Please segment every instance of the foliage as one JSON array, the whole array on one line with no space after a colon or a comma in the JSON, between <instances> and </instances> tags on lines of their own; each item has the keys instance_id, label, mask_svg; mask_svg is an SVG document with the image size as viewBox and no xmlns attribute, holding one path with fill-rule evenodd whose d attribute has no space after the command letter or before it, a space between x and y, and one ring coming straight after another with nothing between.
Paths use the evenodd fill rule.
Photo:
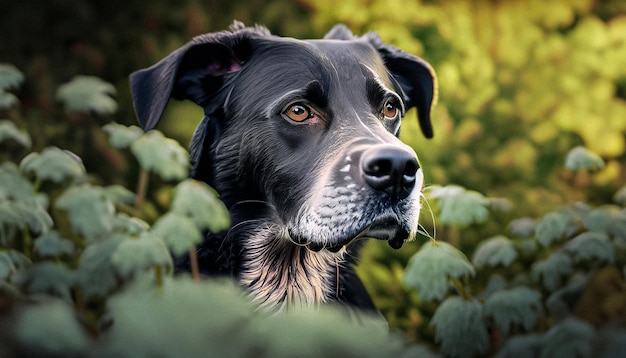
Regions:
<instances>
[{"instance_id":1,"label":"foliage","mask_svg":"<svg viewBox=\"0 0 626 358\"><path fill-rule=\"evenodd\" d=\"M24 74L13 65L0 64L0 300L13 303L0 313L0 332L15 332L20 348L34 356L42 352L83 355L95 349L111 355L133 350L133 356L152 353L156 343L165 352L188 343L176 353L216 352L229 341L218 333L222 327L237 327L239 340L227 351L282 354L297 344L308 352L339 347L366 355L429 355L421 345L399 350L386 344L373 326L355 327L327 311L268 317L249 307L237 289L221 282L196 282L172 276L164 248L180 254L197 243L199 230L226 226L225 216L210 188L197 210L214 212L210 219L173 209L175 181L186 177L187 160L181 146L171 142L171 180L161 178L158 170L140 166L130 147L146 135L137 127L109 123L135 123L128 93L128 72L150 65L197 34L225 29L233 19L268 25L273 33L297 37L320 37L336 22L346 23L357 35L375 29L384 40L430 61L438 75L440 94L433 114L434 140L423 140L412 112L403 123L402 139L416 149L428 183L438 184L425 192L436 220L420 222L438 240L396 251L374 241L364 247L359 274L392 328L444 355L458 354L457 343L471 352L505 357L570 355L617 356L626 349L623 317L626 234L625 139L626 123L626 40L626 5L620 0L495 1L457 0L415 1L385 0L359 1L190 1L182 4L156 0L148 8L139 0L123 4L79 0L71 3L25 0L6 4L2 23L11 35L0 38L2 61L17 63ZM166 135L150 134L159 141L170 136L187 143L202 111L172 100L161 127ZM474 342L455 334L455 317L469 317L474 312L466 327L478 327ZM61 83L71 84L77 73L97 75L73 93L54 91ZM117 252L123 243L141 239L143 254L136 261ZM59 156L50 163L20 165L31 149L35 158L53 149ZM112 330L111 317L124 322ZM57 95L66 112L53 105ZM21 321L6 320L9 311ZM154 333L163 337L163 343L155 342ZM445 262L428 261L431 254ZM468 312L455 312L454 307L468 308ZM59 173L45 168L59 165Z\"/></svg>"},{"instance_id":2,"label":"foliage","mask_svg":"<svg viewBox=\"0 0 626 358\"><path fill-rule=\"evenodd\" d=\"M77 155L49 146L40 153L28 153L18 165L6 161L0 165L0 299L7 304L0 314L0 326L9 345L2 347L2 354L36 356L203 356L209 355L274 357L336 355L371 357L429 355L431 351L421 346L408 346L402 336L389 333L385 324L379 317L331 308L308 307L273 315L258 309L232 281L213 279L199 282L186 275L173 276L172 252L177 255L193 250L205 230L220 231L230 226L228 213L214 190L203 183L188 179L167 188L170 209L152 224L142 219L143 209L131 207L137 195L119 185L103 186L93 183ZM171 167L185 168L189 156L179 144L155 131L137 136L134 129L109 124L104 130L110 133L116 146L137 155L137 164L167 179L171 179ZM171 160L141 160L147 153L131 149L143 140L150 141L151 148L166 148ZM353 319L338 321L336 317L351 314ZM98 115L87 104L82 110ZM180 172L173 177L179 179L186 172Z\"/></svg>"}]
</instances>

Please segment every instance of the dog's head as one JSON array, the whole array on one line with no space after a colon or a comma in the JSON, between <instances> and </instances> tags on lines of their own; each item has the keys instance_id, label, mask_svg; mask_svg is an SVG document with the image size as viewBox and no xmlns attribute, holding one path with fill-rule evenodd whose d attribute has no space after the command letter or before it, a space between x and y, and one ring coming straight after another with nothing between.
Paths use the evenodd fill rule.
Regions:
<instances>
[{"instance_id":1,"label":"dog's head","mask_svg":"<svg viewBox=\"0 0 626 358\"><path fill-rule=\"evenodd\" d=\"M271 225L278 225L286 238L315 250L339 250L354 239L368 237L388 240L392 247L400 247L405 240L414 236L417 230L423 176L415 152L398 139L402 117L408 109L416 106L420 125L425 137L432 137L430 111L436 92L435 78L431 67L423 60L384 43L373 33L357 38L343 26L334 27L322 40L298 40L273 36L263 27L247 28L236 22L231 30L199 36L155 65L131 75L131 84L137 116L144 129L149 130L156 126L170 97L191 100L203 108L206 114L195 132L190 150L193 177L207 182L216 189L231 212L248 203L262 202L272 212L260 214L273 217Z\"/></svg>"}]
</instances>

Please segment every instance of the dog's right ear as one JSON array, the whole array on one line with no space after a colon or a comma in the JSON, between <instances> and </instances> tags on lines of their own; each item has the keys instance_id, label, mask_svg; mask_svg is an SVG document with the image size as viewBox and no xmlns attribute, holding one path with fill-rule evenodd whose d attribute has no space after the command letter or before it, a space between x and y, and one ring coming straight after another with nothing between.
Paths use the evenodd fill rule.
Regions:
<instances>
[{"instance_id":1,"label":"dog's right ear","mask_svg":"<svg viewBox=\"0 0 626 358\"><path fill-rule=\"evenodd\" d=\"M131 93L136 114L141 125L146 131L156 127L171 96L178 100L189 99L205 109L205 113L209 114L222 104L211 103L212 98L221 87L226 74L238 71L250 56L252 39L256 37L270 35L266 28L258 27L246 28L240 23L236 22L231 27L231 31L225 31L198 36L151 67L134 72L130 76Z\"/></svg>"}]
</instances>

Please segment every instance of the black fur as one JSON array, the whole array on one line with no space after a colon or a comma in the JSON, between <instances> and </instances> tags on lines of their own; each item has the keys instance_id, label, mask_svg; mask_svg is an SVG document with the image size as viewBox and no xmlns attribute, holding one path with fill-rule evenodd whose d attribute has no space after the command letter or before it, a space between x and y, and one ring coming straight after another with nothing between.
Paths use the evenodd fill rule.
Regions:
<instances>
[{"instance_id":1,"label":"black fur","mask_svg":"<svg viewBox=\"0 0 626 358\"><path fill-rule=\"evenodd\" d=\"M290 301L312 301L341 302L365 309L373 309L373 304L353 269L362 237L385 239L396 249L416 232L422 176L414 151L397 140L402 115L411 107L417 107L420 126L425 136L433 137L429 114L437 90L431 67L421 59L384 43L373 33L357 38L344 26L336 26L321 40L298 40L273 36L264 27L247 28L236 22L231 30L199 36L155 65L130 75L136 113L143 128L148 131L156 126L170 97L191 100L203 108L205 115L195 131L190 148L193 178L207 182L217 190L231 215L232 227L227 233L208 233L198 252L201 271L208 275L221 274L234 276L264 303L275 304ZM287 109L295 104L314 113L301 124L288 118ZM178 264L185 269L189 259L183 257Z\"/></svg>"}]
</instances>

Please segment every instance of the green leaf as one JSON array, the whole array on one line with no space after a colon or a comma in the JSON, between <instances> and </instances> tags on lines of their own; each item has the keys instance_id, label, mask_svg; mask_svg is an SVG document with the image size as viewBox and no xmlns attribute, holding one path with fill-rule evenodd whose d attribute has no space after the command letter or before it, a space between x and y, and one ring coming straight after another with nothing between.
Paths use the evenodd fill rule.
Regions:
<instances>
[{"instance_id":1,"label":"green leaf","mask_svg":"<svg viewBox=\"0 0 626 358\"><path fill-rule=\"evenodd\" d=\"M208 229L212 232L218 232L229 228L230 224L230 219L229 214L223 203L219 200L217 192L210 187L205 183L191 179L186 179L176 186L173 193L173 198L170 210L174 213L190 217L200 230Z\"/></svg>"},{"instance_id":2,"label":"green leaf","mask_svg":"<svg viewBox=\"0 0 626 358\"><path fill-rule=\"evenodd\" d=\"M517 253L512 242L506 236L499 235L481 242L477 247L472 259L472 263L479 268L486 266L494 267L500 265L507 267L517 258Z\"/></svg>"},{"instance_id":3,"label":"green leaf","mask_svg":"<svg viewBox=\"0 0 626 358\"><path fill-rule=\"evenodd\" d=\"M10 64L4 63L0 63L0 92L5 90L12 89L19 87L22 83L24 79L24 76L18 68Z\"/></svg>"},{"instance_id":4,"label":"green leaf","mask_svg":"<svg viewBox=\"0 0 626 358\"><path fill-rule=\"evenodd\" d=\"M8 253L4 251L0 251L0 280L7 280L12 273L16 271L16 268L11 258Z\"/></svg>"},{"instance_id":5,"label":"green leaf","mask_svg":"<svg viewBox=\"0 0 626 358\"><path fill-rule=\"evenodd\" d=\"M613 201L618 204L623 206L626 205L626 185L625 185L619 189L614 195L613 197Z\"/></svg>"},{"instance_id":6,"label":"green leaf","mask_svg":"<svg viewBox=\"0 0 626 358\"><path fill-rule=\"evenodd\" d=\"M430 324L436 329L435 342L441 342L441 351L445 356L462 357L484 356L489 348L489 335L485 324L483 320L483 307L476 301L467 301L457 296L451 296L441 303L435 312Z\"/></svg>"},{"instance_id":7,"label":"green leaf","mask_svg":"<svg viewBox=\"0 0 626 358\"><path fill-rule=\"evenodd\" d=\"M542 341L542 337L538 334L532 334L528 335L519 335L511 337L498 352L495 357L498 358L506 358L510 357L521 358L535 358L539 356Z\"/></svg>"},{"instance_id":8,"label":"green leaf","mask_svg":"<svg viewBox=\"0 0 626 358\"><path fill-rule=\"evenodd\" d=\"M441 211L439 218L443 224L461 227L476 223L484 223L488 219L489 213L487 209L490 204L489 199L475 191L470 191L455 185L449 185L444 187L434 187L430 194L431 198L436 198Z\"/></svg>"},{"instance_id":9,"label":"green leaf","mask_svg":"<svg viewBox=\"0 0 626 358\"><path fill-rule=\"evenodd\" d=\"M188 153L179 143L174 140L164 137L162 133L156 130L152 130L133 142L130 148L144 170L150 171L155 173L165 180L180 180L184 179L188 176L189 162Z\"/></svg>"},{"instance_id":10,"label":"green leaf","mask_svg":"<svg viewBox=\"0 0 626 358\"><path fill-rule=\"evenodd\" d=\"M553 326L543 335L541 345L541 358L562 357L592 357L592 351L595 335L595 331L590 324L574 318L569 318L560 322Z\"/></svg>"},{"instance_id":11,"label":"green leaf","mask_svg":"<svg viewBox=\"0 0 626 358\"><path fill-rule=\"evenodd\" d=\"M525 286L519 286L511 289L498 291L489 296L484 303L484 311L485 317L493 318L498 328L503 335L508 336L510 329L516 325L520 325L524 330L529 331L535 326L543 315L541 293Z\"/></svg>"},{"instance_id":12,"label":"green leaf","mask_svg":"<svg viewBox=\"0 0 626 358\"><path fill-rule=\"evenodd\" d=\"M7 162L0 165L0 184L0 201L5 200L9 200L27 203L33 203L37 201L34 188L30 181L24 178L19 171L16 165L10 162Z\"/></svg>"},{"instance_id":13,"label":"green leaf","mask_svg":"<svg viewBox=\"0 0 626 358\"><path fill-rule=\"evenodd\" d=\"M191 218L175 213L170 212L164 215L156 221L152 228L152 232L162 238L166 245L173 254L179 256L193 248L198 243L201 241L202 237L201 233Z\"/></svg>"},{"instance_id":14,"label":"green leaf","mask_svg":"<svg viewBox=\"0 0 626 358\"><path fill-rule=\"evenodd\" d=\"M95 113L99 115L109 115L115 113L118 108L117 102L112 98L116 93L115 87L111 84L99 78L90 76L76 76L71 81L60 86L57 91L56 95L56 99L64 103L67 112Z\"/></svg>"},{"instance_id":15,"label":"green leaf","mask_svg":"<svg viewBox=\"0 0 626 358\"><path fill-rule=\"evenodd\" d=\"M12 140L16 142L25 148L30 148L31 144L32 144L31 139L27 132L18 129L16 125L12 121L6 120L0 120L0 143L8 140ZM2 101L0 99L0 108L3 108ZM7 106L3 106L6 108Z\"/></svg>"},{"instance_id":16,"label":"green leaf","mask_svg":"<svg viewBox=\"0 0 626 358\"><path fill-rule=\"evenodd\" d=\"M14 203L11 207L20 218L18 222L28 227L30 231L37 235L45 233L52 227L53 221L49 213L42 207L36 204Z\"/></svg>"},{"instance_id":17,"label":"green leaf","mask_svg":"<svg viewBox=\"0 0 626 358\"><path fill-rule=\"evenodd\" d=\"M572 254L576 262L589 261L596 261L601 263L612 264L615 260L615 251L611 242L607 234L595 232L586 232L577 236L566 244L564 247L565 251Z\"/></svg>"},{"instance_id":18,"label":"green leaf","mask_svg":"<svg viewBox=\"0 0 626 358\"><path fill-rule=\"evenodd\" d=\"M529 217L526 217L514 220L509 223L509 230L512 236L523 238L528 238L532 236L535 232L537 224L535 220Z\"/></svg>"},{"instance_id":19,"label":"green leaf","mask_svg":"<svg viewBox=\"0 0 626 358\"><path fill-rule=\"evenodd\" d=\"M547 247L566 238L569 226L572 219L572 214L565 212L551 212L546 215L539 223L536 227L535 233L536 239L543 247Z\"/></svg>"},{"instance_id":20,"label":"green leaf","mask_svg":"<svg viewBox=\"0 0 626 358\"><path fill-rule=\"evenodd\" d=\"M76 279L78 285L87 298L100 298L105 297L115 289L118 285L118 280L114 266L112 262L112 257L122 242L131 239L125 236L117 234L108 240L88 245L82 254L80 258Z\"/></svg>"},{"instance_id":21,"label":"green leaf","mask_svg":"<svg viewBox=\"0 0 626 358\"><path fill-rule=\"evenodd\" d=\"M127 126L113 122L104 126L103 129L109 136L109 143L115 148L122 149L130 147L132 143L139 139L144 133L140 127L132 125L131 126Z\"/></svg>"},{"instance_id":22,"label":"green leaf","mask_svg":"<svg viewBox=\"0 0 626 358\"><path fill-rule=\"evenodd\" d=\"M59 236L58 232L54 231L50 231L34 240L34 244L35 250L41 257L50 258L59 257L65 255L72 255L74 252L74 246L72 242Z\"/></svg>"},{"instance_id":23,"label":"green leaf","mask_svg":"<svg viewBox=\"0 0 626 358\"><path fill-rule=\"evenodd\" d=\"M125 278L131 278L136 274L145 271L150 268L159 267L172 268L172 259L163 241L157 236L148 232L144 232L136 239L128 239L121 242L111 257L111 261L119 275Z\"/></svg>"},{"instance_id":24,"label":"green leaf","mask_svg":"<svg viewBox=\"0 0 626 358\"><path fill-rule=\"evenodd\" d=\"M71 289L75 281L75 274L63 265L47 261L37 263L28 268L20 270L14 275L14 283L19 286L25 287L29 293L50 293L62 298L68 302L72 302Z\"/></svg>"},{"instance_id":25,"label":"green leaf","mask_svg":"<svg viewBox=\"0 0 626 358\"><path fill-rule=\"evenodd\" d=\"M6 109L15 106L19 104L19 100L14 94L0 90L0 109Z\"/></svg>"},{"instance_id":26,"label":"green leaf","mask_svg":"<svg viewBox=\"0 0 626 358\"><path fill-rule=\"evenodd\" d=\"M124 213L118 213L115 217L113 225L114 227L114 231L119 233L123 233L127 234L131 236L137 236L149 229L149 224L142 220L138 218L130 216Z\"/></svg>"},{"instance_id":27,"label":"green leaf","mask_svg":"<svg viewBox=\"0 0 626 358\"><path fill-rule=\"evenodd\" d=\"M68 210L70 221L74 230L85 237L89 243L102 238L112 231L114 223L115 213L114 207L104 190L100 187L96 187L88 185L84 185L79 187L73 187L67 190L57 199L56 204L58 208Z\"/></svg>"},{"instance_id":28,"label":"green leaf","mask_svg":"<svg viewBox=\"0 0 626 358\"><path fill-rule=\"evenodd\" d=\"M583 218L583 224L589 231L607 234L614 238L618 241L626 244L626 211L614 206L603 206L605 207L598 208L586 214Z\"/></svg>"},{"instance_id":29,"label":"green leaf","mask_svg":"<svg viewBox=\"0 0 626 358\"><path fill-rule=\"evenodd\" d=\"M567 155L565 162L565 166L567 170L576 171L581 169L592 170L598 170L604 168L605 164L603 160L600 156L581 146L579 146L572 149Z\"/></svg>"},{"instance_id":30,"label":"green leaf","mask_svg":"<svg viewBox=\"0 0 626 358\"><path fill-rule=\"evenodd\" d=\"M56 183L61 183L70 180L76 181L85 177L86 173L84 166L73 153L62 150L56 147L47 147L40 153L33 152L26 156L20 163L20 170L25 173L33 173L41 181L49 180Z\"/></svg>"},{"instance_id":31,"label":"green leaf","mask_svg":"<svg viewBox=\"0 0 626 358\"><path fill-rule=\"evenodd\" d=\"M15 332L17 339L17 344L33 356L60 357L73 357L88 356L88 349L90 349L90 342L85 332L76 318L75 314L70 305L59 301L48 301L35 305L27 306L18 319Z\"/></svg>"},{"instance_id":32,"label":"green leaf","mask_svg":"<svg viewBox=\"0 0 626 358\"><path fill-rule=\"evenodd\" d=\"M531 268L532 277L535 282L542 282L545 288L552 292L559 288L561 284L561 279L562 277L570 274L573 270L573 264L571 258L565 253L557 251L553 253L545 260L539 261L534 263Z\"/></svg>"},{"instance_id":33,"label":"green leaf","mask_svg":"<svg viewBox=\"0 0 626 358\"><path fill-rule=\"evenodd\" d=\"M134 203L136 195L131 191L120 185L113 185L102 188L104 193L111 202L115 204L124 204L129 205Z\"/></svg>"},{"instance_id":34,"label":"green leaf","mask_svg":"<svg viewBox=\"0 0 626 358\"><path fill-rule=\"evenodd\" d=\"M420 249L410 260L407 266L404 276L404 281L407 286L417 290L421 300L425 301L440 300L444 298L448 291L449 287L449 278L460 278L466 276L475 274L475 270L465 255L460 251L448 243L442 242L429 241L423 245Z\"/></svg>"},{"instance_id":35,"label":"green leaf","mask_svg":"<svg viewBox=\"0 0 626 358\"><path fill-rule=\"evenodd\" d=\"M163 288L157 292L152 286L143 286L136 282L127 289L109 299L107 303L107 310L114 319L115 324L110 327L107 334L109 344L102 349L103 355L109 357L124 356L131 352L134 357L174 357L181 356L181 349L186 349L186 356L204 357L208 355L218 357L223 356L242 357L254 355L254 347L267 346L267 339L250 331L249 324L259 317L247 301L239 288L229 281L208 280L197 283L188 278L179 278L175 280L166 278L163 283ZM154 343L158 336L158 344Z\"/></svg>"}]
</instances>

